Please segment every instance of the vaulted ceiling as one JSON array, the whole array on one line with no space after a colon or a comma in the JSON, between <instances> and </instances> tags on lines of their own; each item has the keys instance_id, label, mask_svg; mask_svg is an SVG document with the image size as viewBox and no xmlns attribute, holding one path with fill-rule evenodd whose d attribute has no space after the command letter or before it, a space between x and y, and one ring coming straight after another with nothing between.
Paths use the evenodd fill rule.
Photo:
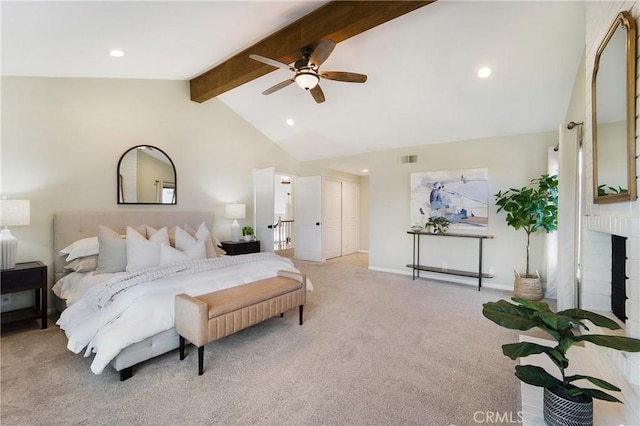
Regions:
<instances>
[{"instance_id":1,"label":"vaulted ceiling","mask_svg":"<svg viewBox=\"0 0 640 426\"><path fill-rule=\"evenodd\" d=\"M265 97L260 93L292 75L280 68L221 94L217 97L273 141L300 161L329 158L409 146L554 130L565 117L585 42L585 6L583 1L457 1L439 0L340 42L321 68L325 70L352 71L369 75L366 84L320 81L327 100L320 105L294 84ZM47 2L4 1L0 4L2 24L2 75L19 76L164 79L191 80L327 3L323 1L139 1L93 1ZM493 74L482 80L475 74L481 66L490 66ZM111 58L107 52L115 47L126 52L122 58ZM285 123L289 118L296 123L292 126Z\"/></svg>"}]
</instances>

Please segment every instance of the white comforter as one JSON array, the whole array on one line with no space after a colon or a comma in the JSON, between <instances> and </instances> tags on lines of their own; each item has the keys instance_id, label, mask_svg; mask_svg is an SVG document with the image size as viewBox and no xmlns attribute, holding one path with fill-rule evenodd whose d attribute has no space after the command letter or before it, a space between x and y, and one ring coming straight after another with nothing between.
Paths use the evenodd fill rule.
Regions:
<instances>
[{"instance_id":1,"label":"white comforter","mask_svg":"<svg viewBox=\"0 0 640 426\"><path fill-rule=\"evenodd\" d=\"M96 374L100 374L113 358L117 356L123 348L174 327L174 302L176 294L183 293L195 296L217 290L231 287L276 275L278 270L289 270L298 271L290 260L271 253L257 253L249 255L237 256L231 263L228 257L215 258L204 261L198 261L198 267L190 269L202 271L190 274L179 270L168 271L166 267L163 272L147 270L142 274L138 273L126 274L132 284L123 291L121 283L123 274L105 276L105 281L100 282L63 312L57 323L66 333L68 340L67 348L77 354L86 347L85 357L96 353L90 369ZM106 291L114 291L119 293L107 304L96 304L97 299L103 300ZM141 275L152 280L146 282L140 279ZM311 291L311 283L307 282L307 289Z\"/></svg>"}]
</instances>

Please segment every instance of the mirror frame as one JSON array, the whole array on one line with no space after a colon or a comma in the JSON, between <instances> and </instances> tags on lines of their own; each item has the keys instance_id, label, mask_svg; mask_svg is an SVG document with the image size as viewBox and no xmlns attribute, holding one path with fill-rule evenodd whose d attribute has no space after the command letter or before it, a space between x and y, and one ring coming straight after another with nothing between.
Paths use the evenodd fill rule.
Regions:
<instances>
[{"instance_id":1,"label":"mirror frame","mask_svg":"<svg viewBox=\"0 0 640 426\"><path fill-rule=\"evenodd\" d=\"M132 147L126 150L121 156L117 164L116 177L117 183L116 187L117 189L116 194L117 204L122 205L165 205L169 206L173 205L177 205L177 173L175 165L167 153L155 146L146 144L140 144ZM147 147L158 151L164 155L169 161L173 169L174 177L174 203L141 202L129 202L121 201L120 195L122 188L122 177L120 173L120 169L121 163L125 156L131 151L142 147Z\"/></svg>"},{"instance_id":2,"label":"mirror frame","mask_svg":"<svg viewBox=\"0 0 640 426\"><path fill-rule=\"evenodd\" d=\"M627 10L618 14L600 45L596 53L594 64L592 80L592 144L593 172L593 204L600 204L637 200L636 176L635 129L636 129L635 116L636 110L635 106L636 82L635 78L636 62L636 21ZM627 157L627 184L628 192L620 194L611 194L600 196L598 194L597 130L598 126L597 120L596 81L601 55L618 27L623 27L626 31L626 87Z\"/></svg>"}]
</instances>

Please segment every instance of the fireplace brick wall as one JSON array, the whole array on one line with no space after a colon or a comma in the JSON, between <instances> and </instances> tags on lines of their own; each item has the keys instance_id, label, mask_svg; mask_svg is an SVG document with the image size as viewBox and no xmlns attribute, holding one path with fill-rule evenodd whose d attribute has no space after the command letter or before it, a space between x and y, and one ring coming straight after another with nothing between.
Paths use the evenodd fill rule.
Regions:
<instances>
[{"instance_id":1,"label":"fireplace brick wall","mask_svg":"<svg viewBox=\"0 0 640 426\"><path fill-rule=\"evenodd\" d=\"M583 138L583 179L581 249L581 262L580 266L581 284L580 300L584 309L597 310L606 314L611 312L611 234L626 237L626 291L627 299L625 306L627 319L621 332L612 333L607 330L590 330L599 333L608 333L640 338L640 200L609 204L593 204L592 109L591 90L593 67L596 51L614 19L620 11L628 10L637 21L640 16L640 1L620 1L615 2L586 2L586 72L585 115ZM626 418L636 422L640 417L640 353L624 353L587 344L595 360L622 381L625 404L623 408ZM636 105L636 152L640 153L638 142L640 105ZM639 93L640 81L636 78L636 99ZM636 169L640 172L640 160L636 159ZM636 76L640 70L637 66Z\"/></svg>"}]
</instances>

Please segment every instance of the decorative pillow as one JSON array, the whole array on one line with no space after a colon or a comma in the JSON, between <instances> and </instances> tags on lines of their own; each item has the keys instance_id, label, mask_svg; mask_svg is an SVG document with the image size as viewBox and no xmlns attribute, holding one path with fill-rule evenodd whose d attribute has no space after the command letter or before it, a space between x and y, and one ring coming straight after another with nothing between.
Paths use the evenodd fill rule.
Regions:
<instances>
[{"instance_id":1,"label":"decorative pillow","mask_svg":"<svg viewBox=\"0 0 640 426\"><path fill-rule=\"evenodd\" d=\"M105 226L100 225L98 228L98 235L99 247L97 273L121 272L126 270L127 262L127 248L126 241L115 231Z\"/></svg>"},{"instance_id":2,"label":"decorative pillow","mask_svg":"<svg viewBox=\"0 0 640 426\"><path fill-rule=\"evenodd\" d=\"M183 251L189 248L197 242L194 236L190 235L187 231L180 227L176 227L175 232L175 248L180 251Z\"/></svg>"},{"instance_id":3,"label":"decorative pillow","mask_svg":"<svg viewBox=\"0 0 640 426\"><path fill-rule=\"evenodd\" d=\"M90 237L88 238L81 239L74 242L60 251L60 256L64 256L67 255L66 260L68 262L81 257L89 256L98 254L99 250L99 242L97 237Z\"/></svg>"},{"instance_id":4,"label":"decorative pillow","mask_svg":"<svg viewBox=\"0 0 640 426\"><path fill-rule=\"evenodd\" d=\"M183 228L189 235L194 236L195 236L196 232L190 225L185 223L184 227Z\"/></svg>"},{"instance_id":5,"label":"decorative pillow","mask_svg":"<svg viewBox=\"0 0 640 426\"><path fill-rule=\"evenodd\" d=\"M161 244L169 244L168 232L167 227L163 227L152 235L148 240L133 228L127 226L126 253L127 262L126 269L127 272L131 272L149 268L160 265L160 252Z\"/></svg>"},{"instance_id":6,"label":"decorative pillow","mask_svg":"<svg viewBox=\"0 0 640 426\"><path fill-rule=\"evenodd\" d=\"M212 236L213 241L214 243L215 249L219 258L221 256L223 255L226 255L226 251L221 248L222 245L218 238L216 236Z\"/></svg>"},{"instance_id":7,"label":"decorative pillow","mask_svg":"<svg viewBox=\"0 0 640 426\"><path fill-rule=\"evenodd\" d=\"M204 240L206 249L206 258L214 258L219 256L215 248L211 233L205 223L203 221L196 232L195 236L197 240Z\"/></svg>"},{"instance_id":8,"label":"decorative pillow","mask_svg":"<svg viewBox=\"0 0 640 426\"><path fill-rule=\"evenodd\" d=\"M193 236L187 231L180 228L176 228L175 241L175 248L181 251L186 251L199 241L203 241L206 252L206 258L211 258L218 257L217 253L213 244L213 242L209 232L204 223L195 234L195 236Z\"/></svg>"},{"instance_id":9,"label":"decorative pillow","mask_svg":"<svg viewBox=\"0 0 640 426\"><path fill-rule=\"evenodd\" d=\"M166 244L161 244L160 253L160 265L164 265L185 260L196 259L202 259L206 258L206 253L204 241L198 241L198 242L185 251L181 251Z\"/></svg>"},{"instance_id":10,"label":"decorative pillow","mask_svg":"<svg viewBox=\"0 0 640 426\"><path fill-rule=\"evenodd\" d=\"M94 254L93 256L89 256L75 259L63 267L64 271L83 272L90 272L96 270L98 262L98 256Z\"/></svg>"},{"instance_id":11,"label":"decorative pillow","mask_svg":"<svg viewBox=\"0 0 640 426\"><path fill-rule=\"evenodd\" d=\"M170 244L171 247L175 247L175 237L177 226L175 226L169 230L168 233Z\"/></svg>"}]
</instances>

